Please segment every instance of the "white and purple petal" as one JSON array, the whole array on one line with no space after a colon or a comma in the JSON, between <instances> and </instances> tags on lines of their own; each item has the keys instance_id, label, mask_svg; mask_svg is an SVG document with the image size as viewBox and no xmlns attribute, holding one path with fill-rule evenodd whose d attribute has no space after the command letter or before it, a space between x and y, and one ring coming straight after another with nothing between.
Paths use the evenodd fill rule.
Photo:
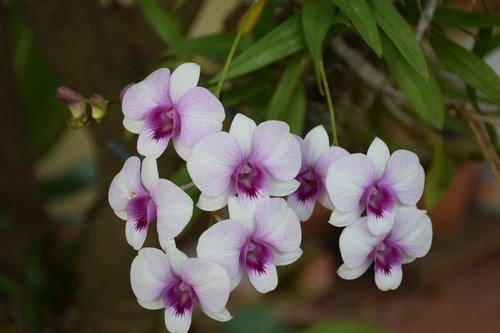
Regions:
<instances>
[{"instance_id":1,"label":"white and purple petal","mask_svg":"<svg viewBox=\"0 0 500 333\"><path fill-rule=\"evenodd\" d=\"M119 173L112 180L108 194L108 198L111 208L116 212L121 212L119 216L123 217L126 211L128 202L136 195L141 195L146 193L146 191L142 185L140 176L141 170L141 163L138 157L133 156L127 159Z\"/></svg>"},{"instance_id":2,"label":"white and purple petal","mask_svg":"<svg viewBox=\"0 0 500 333\"><path fill-rule=\"evenodd\" d=\"M277 121L267 121L260 124L255 131L253 141L253 151L248 161L262 165L269 174L275 178L281 180L292 180L298 173L301 166L301 158L300 147L297 141L289 131L289 127L285 122Z\"/></svg>"},{"instance_id":3,"label":"white and purple petal","mask_svg":"<svg viewBox=\"0 0 500 333\"><path fill-rule=\"evenodd\" d=\"M220 313L224 309L229 297L230 287L230 283L228 275L223 267L210 260L199 258L190 258L182 263L181 272L181 277L184 282L190 285L193 289L201 308L204 312L215 313Z\"/></svg>"},{"instance_id":4,"label":"white and purple petal","mask_svg":"<svg viewBox=\"0 0 500 333\"><path fill-rule=\"evenodd\" d=\"M173 282L174 282L175 278L172 274L170 265L164 252L158 249L152 248L144 248L139 250L138 254L134 259L132 263L130 275L132 289L136 297L142 301L151 302L157 300L162 297L162 293L167 286Z\"/></svg>"},{"instance_id":5,"label":"white and purple petal","mask_svg":"<svg viewBox=\"0 0 500 333\"><path fill-rule=\"evenodd\" d=\"M212 197L216 197L227 191L233 183L233 174L235 169L239 167L242 161L242 156L238 142L229 133L221 132L209 135L197 143L194 147L191 155L187 162L187 167L192 180L197 187L205 194Z\"/></svg>"},{"instance_id":6,"label":"white and purple petal","mask_svg":"<svg viewBox=\"0 0 500 333\"><path fill-rule=\"evenodd\" d=\"M319 125L310 130L307 134L304 139L304 151L302 151L302 157L305 164L309 166L313 166L319 159L323 152L327 150L329 146L329 140L328 135L323 125Z\"/></svg>"},{"instance_id":7,"label":"white and purple petal","mask_svg":"<svg viewBox=\"0 0 500 333\"><path fill-rule=\"evenodd\" d=\"M374 167L374 174L376 180L380 179L384 175L386 168L387 163L390 157L390 153L388 148L386 144L380 139L376 137L371 144L367 152L367 156L371 159Z\"/></svg>"},{"instance_id":8,"label":"white and purple petal","mask_svg":"<svg viewBox=\"0 0 500 333\"><path fill-rule=\"evenodd\" d=\"M278 198L273 198L262 200L258 205L256 209L255 216L256 229L252 239L264 242L280 252L290 252L295 251L299 248L301 241L301 228L299 220L293 210L286 204L285 200Z\"/></svg>"},{"instance_id":9,"label":"white and purple petal","mask_svg":"<svg viewBox=\"0 0 500 333\"><path fill-rule=\"evenodd\" d=\"M176 104L176 109L180 124L180 130L178 136L174 136L173 141L179 140L182 146L187 148L191 148L199 141L203 138L213 133L219 132L222 128L222 123L225 117L224 108L220 102L211 92L204 88L200 87L195 87L185 93Z\"/></svg>"},{"instance_id":10,"label":"white and purple petal","mask_svg":"<svg viewBox=\"0 0 500 333\"><path fill-rule=\"evenodd\" d=\"M160 179L151 186L150 196L156 204L157 214L157 228L159 237L165 239L170 239L176 237L184 228L191 219L193 210L193 201L186 193L170 181L164 179Z\"/></svg>"},{"instance_id":11,"label":"white and purple petal","mask_svg":"<svg viewBox=\"0 0 500 333\"><path fill-rule=\"evenodd\" d=\"M148 112L160 106L165 107L170 107L172 103L169 97L168 92L170 81L170 71L165 68L161 68L152 73L142 81L129 87L124 94L122 102L122 107L125 117L134 120L140 120L145 119Z\"/></svg>"},{"instance_id":12,"label":"white and purple petal","mask_svg":"<svg viewBox=\"0 0 500 333\"><path fill-rule=\"evenodd\" d=\"M335 207L344 212L348 212L356 208L359 204L367 188L370 188L374 181L374 169L371 161L366 155L360 154L353 154L336 160L330 167L327 173L325 185L329 194L331 201Z\"/></svg>"},{"instance_id":13,"label":"white and purple petal","mask_svg":"<svg viewBox=\"0 0 500 333\"><path fill-rule=\"evenodd\" d=\"M379 181L389 187L390 187L398 201L405 205L415 205L421 197L423 192L425 178L425 174L423 168L420 163L417 155L412 152L404 150L398 150L393 153L389 159L384 177Z\"/></svg>"},{"instance_id":14,"label":"white and purple petal","mask_svg":"<svg viewBox=\"0 0 500 333\"><path fill-rule=\"evenodd\" d=\"M391 232L390 240L400 248L403 250L406 255L413 258L417 258L425 256L429 250L432 242L432 225L430 220L425 211L419 210L414 207L401 209L396 215L394 225Z\"/></svg>"},{"instance_id":15,"label":"white and purple petal","mask_svg":"<svg viewBox=\"0 0 500 333\"><path fill-rule=\"evenodd\" d=\"M248 158L252 152L253 148L253 142L254 134L256 130L257 126L253 120L246 116L238 112L234 118L229 129L229 133L235 138L239 145L244 159Z\"/></svg>"},{"instance_id":16,"label":"white and purple petal","mask_svg":"<svg viewBox=\"0 0 500 333\"><path fill-rule=\"evenodd\" d=\"M199 80L200 74L200 66L195 63L184 63L177 67L173 72L170 79L170 84L168 88L169 97L173 104L177 104L182 97L191 89L197 86Z\"/></svg>"}]
</instances>

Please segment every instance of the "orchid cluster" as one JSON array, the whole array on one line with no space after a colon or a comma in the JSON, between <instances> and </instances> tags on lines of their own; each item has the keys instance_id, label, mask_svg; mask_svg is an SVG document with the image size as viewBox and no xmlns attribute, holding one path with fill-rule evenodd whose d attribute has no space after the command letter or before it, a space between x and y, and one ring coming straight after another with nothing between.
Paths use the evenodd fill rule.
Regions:
<instances>
[{"instance_id":1,"label":"orchid cluster","mask_svg":"<svg viewBox=\"0 0 500 333\"><path fill-rule=\"evenodd\" d=\"M159 69L140 82L129 87L123 97L124 128L139 135L136 149L145 158L130 157L110 185L109 202L118 217L126 221L125 232L127 241L138 253L131 266L131 285L140 305L148 309L165 309L165 325L170 332L187 332L191 323L191 315L195 304L211 318L221 321L232 319L226 307L230 295L245 275L259 293L268 293L278 286L277 266L292 264L301 257L301 221L306 221L311 217L316 201L333 211L329 224L345 228L340 238L340 249L344 263L337 272L344 279L358 278L374 262L376 284L382 291L399 287L402 276L401 265L426 254L430 246L433 231L426 212L415 208L423 189L424 173L417 156L409 151L399 150L390 155L388 148L379 138L375 139L367 154L351 154L339 147L330 147L327 133L323 126L314 127L303 139L290 133L289 127L285 122L270 120L258 125L245 115L236 114L227 133L221 130L225 114L222 104L209 90L197 86L201 68L192 62L180 65L171 75L169 69ZM184 229L192 217L194 202L182 189L170 181L159 177L156 159L163 154L170 140L179 156L186 161L188 171L193 183L201 192L197 205L202 210L215 212L227 206L230 218L215 223L200 235L196 250L197 258L189 258L176 247L175 239ZM155 220L161 249L143 247L149 227Z\"/></svg>"}]
</instances>

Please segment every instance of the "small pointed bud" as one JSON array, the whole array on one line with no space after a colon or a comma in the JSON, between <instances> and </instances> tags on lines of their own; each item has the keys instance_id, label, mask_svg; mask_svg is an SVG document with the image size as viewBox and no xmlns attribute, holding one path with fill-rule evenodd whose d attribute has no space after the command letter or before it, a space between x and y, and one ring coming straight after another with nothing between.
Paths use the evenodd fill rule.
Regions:
<instances>
[{"instance_id":1,"label":"small pointed bud","mask_svg":"<svg viewBox=\"0 0 500 333\"><path fill-rule=\"evenodd\" d=\"M86 105L84 97L79 93L70 88L66 87L59 87L56 91L56 95L58 99L68 107L71 113L73 119L78 120L85 123L87 117L86 110Z\"/></svg>"},{"instance_id":2,"label":"small pointed bud","mask_svg":"<svg viewBox=\"0 0 500 333\"><path fill-rule=\"evenodd\" d=\"M98 94L94 94L90 99L89 101L91 105L91 109L92 117L96 122L100 122L105 115L107 111L107 105L109 102L105 100L102 96Z\"/></svg>"}]
</instances>

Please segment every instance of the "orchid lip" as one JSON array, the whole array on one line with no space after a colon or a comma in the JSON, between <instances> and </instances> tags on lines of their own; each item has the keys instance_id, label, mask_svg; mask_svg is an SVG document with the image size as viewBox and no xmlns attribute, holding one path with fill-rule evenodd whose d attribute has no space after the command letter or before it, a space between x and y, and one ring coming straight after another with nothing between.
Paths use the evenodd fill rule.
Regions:
<instances>
[{"instance_id":1,"label":"orchid lip","mask_svg":"<svg viewBox=\"0 0 500 333\"><path fill-rule=\"evenodd\" d=\"M127 212L129 219L135 221L135 229L139 231L146 228L149 224L149 223L157 218L157 211L156 206L149 194L135 195L127 204Z\"/></svg>"},{"instance_id":2,"label":"orchid lip","mask_svg":"<svg viewBox=\"0 0 500 333\"><path fill-rule=\"evenodd\" d=\"M257 198L265 185L265 172L257 163L253 163L245 160L237 167L232 176L236 186L237 192L252 198Z\"/></svg>"},{"instance_id":3,"label":"orchid lip","mask_svg":"<svg viewBox=\"0 0 500 333\"><path fill-rule=\"evenodd\" d=\"M267 264L271 261L272 257L272 252L270 248L265 244L261 242L251 239L249 239L244 245L241 250L240 255L240 260L245 266L248 271L255 271L260 274L264 273L266 270Z\"/></svg>"},{"instance_id":4,"label":"orchid lip","mask_svg":"<svg viewBox=\"0 0 500 333\"><path fill-rule=\"evenodd\" d=\"M384 185L380 184L374 184L365 190L362 197L361 201L366 207L368 213L373 215L378 218L382 218L386 212L391 210L395 204L395 198L393 193L391 189Z\"/></svg>"},{"instance_id":5,"label":"orchid lip","mask_svg":"<svg viewBox=\"0 0 500 333\"><path fill-rule=\"evenodd\" d=\"M164 139L170 139L176 129L177 130L180 126L180 120L177 112L174 106L170 105L166 105L164 106L158 106L152 109L148 114L146 118L145 126L150 129L151 133L151 139L158 141Z\"/></svg>"},{"instance_id":6,"label":"orchid lip","mask_svg":"<svg viewBox=\"0 0 500 333\"><path fill-rule=\"evenodd\" d=\"M172 284L165 288L163 295L163 302L166 307L170 307L174 309L177 316L182 316L184 313L192 311L194 301L196 300L196 294L191 286L180 279L178 279Z\"/></svg>"},{"instance_id":7,"label":"orchid lip","mask_svg":"<svg viewBox=\"0 0 500 333\"><path fill-rule=\"evenodd\" d=\"M399 266L403 263L404 257L402 250L397 246L393 244L387 238L374 248L370 254L370 257L374 260L375 266L375 270L379 271L383 271L385 274L389 274L393 266Z\"/></svg>"},{"instance_id":8,"label":"orchid lip","mask_svg":"<svg viewBox=\"0 0 500 333\"><path fill-rule=\"evenodd\" d=\"M313 169L307 169L297 175L296 180L300 181L300 185L295 194L299 201L304 202L309 200L314 201L317 197L320 191L320 187L323 185L321 181Z\"/></svg>"}]
</instances>

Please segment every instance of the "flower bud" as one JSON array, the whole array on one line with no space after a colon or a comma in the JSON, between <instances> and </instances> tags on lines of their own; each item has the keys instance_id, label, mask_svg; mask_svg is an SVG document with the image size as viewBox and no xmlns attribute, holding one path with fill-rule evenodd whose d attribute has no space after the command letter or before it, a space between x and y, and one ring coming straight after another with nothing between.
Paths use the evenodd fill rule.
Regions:
<instances>
[{"instance_id":1,"label":"flower bud","mask_svg":"<svg viewBox=\"0 0 500 333\"><path fill-rule=\"evenodd\" d=\"M92 118L97 122L99 123L105 115L107 111L107 105L109 102L105 100L102 96L98 94L94 94L90 99L89 101L91 105L91 110Z\"/></svg>"},{"instance_id":2,"label":"flower bud","mask_svg":"<svg viewBox=\"0 0 500 333\"><path fill-rule=\"evenodd\" d=\"M86 107L86 103L84 97L79 93L70 88L66 87L59 87L56 91L56 95L58 99L68 107L71 113L73 121L68 121L72 123L76 121L80 123L85 123L87 119Z\"/></svg>"}]
</instances>

